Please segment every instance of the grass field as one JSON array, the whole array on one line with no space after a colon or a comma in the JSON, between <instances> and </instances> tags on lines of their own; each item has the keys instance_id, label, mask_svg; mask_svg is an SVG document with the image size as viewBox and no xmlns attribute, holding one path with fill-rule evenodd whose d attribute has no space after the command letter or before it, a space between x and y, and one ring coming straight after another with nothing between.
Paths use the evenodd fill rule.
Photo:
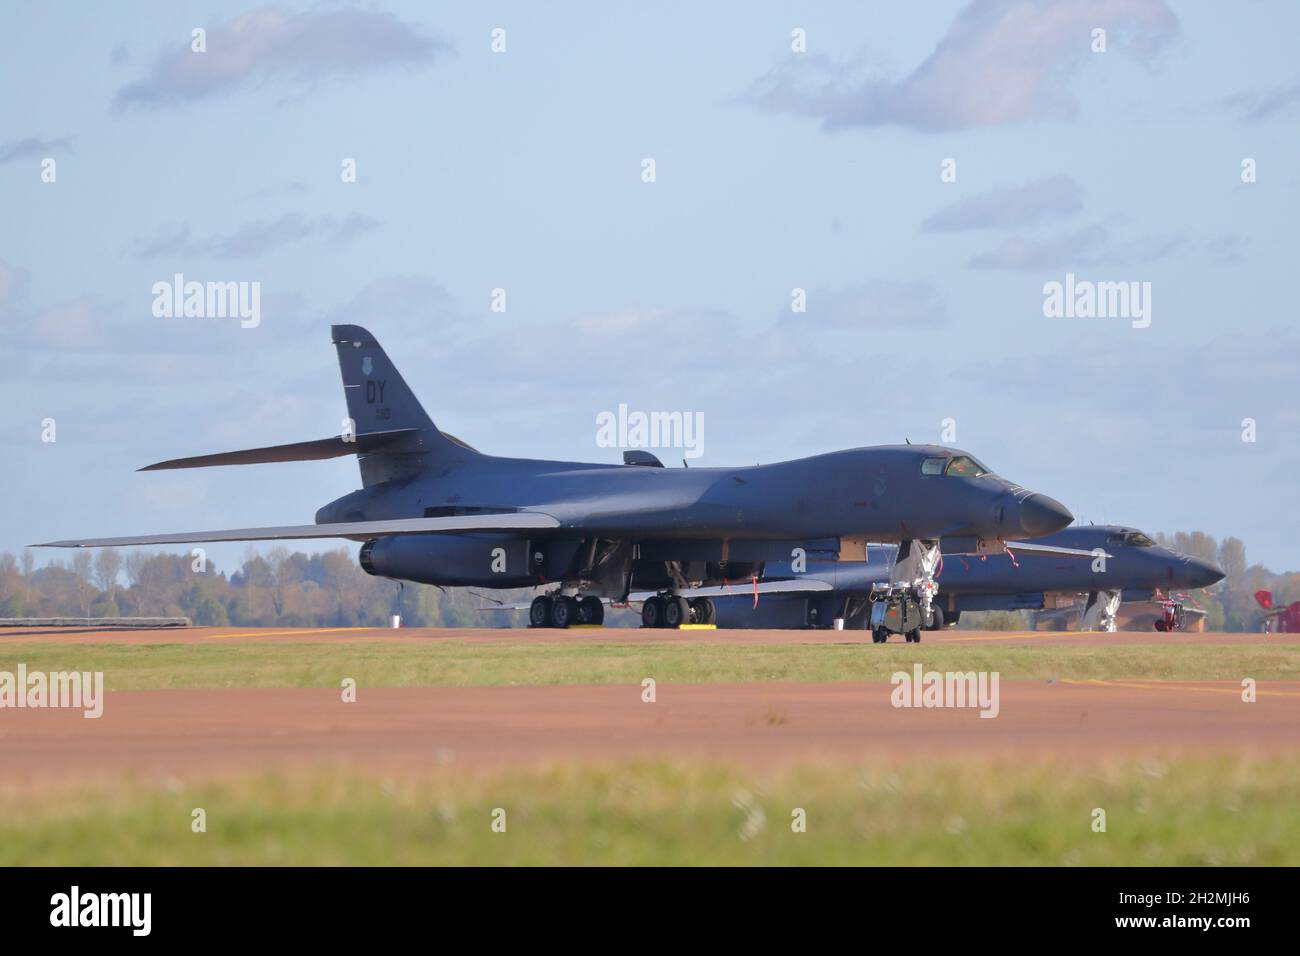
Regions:
<instances>
[{"instance_id":1,"label":"grass field","mask_svg":"<svg viewBox=\"0 0 1300 956\"><path fill-rule=\"evenodd\" d=\"M201 785L158 786L123 781L52 794L0 794L0 865L413 864L513 865L552 864L1195 865L1300 864L1300 818L1293 801L1300 788L1300 763L1223 758L1169 763L1125 762L1082 770L1065 766L959 762L800 769L765 778L683 763L647 763L461 778L368 779L326 768L298 777L248 777ZM206 833L191 832L192 810L206 810ZM806 833L791 832L793 809L806 811ZM1092 832L1094 808L1106 811L1106 833ZM491 832L495 808L505 810L505 833Z\"/></svg>"},{"instance_id":2,"label":"grass field","mask_svg":"<svg viewBox=\"0 0 1300 956\"><path fill-rule=\"evenodd\" d=\"M1032 760L930 759L919 753L911 758L807 766L765 773L679 760L558 765L548 770L426 772L401 778L324 765L287 774L239 773L181 781L162 777L71 778L38 786L0 774L0 865L332 864L699 864L1300 865L1300 760L1223 755L1158 762L1126 758L1080 765ZM1283 645L958 645L724 644L698 643L377 642L371 641L113 645L107 644L0 643L0 669L103 671L108 690L232 688L337 688L343 676L367 687L604 684L636 684L649 675L661 682L880 681L919 662L931 670L987 670L1011 679L1300 680L1300 647ZM807 832L791 832L792 809L806 810ZM192 809L206 810L206 833L191 832ZM506 810L506 833L491 831L493 808ZM1092 832L1094 807L1106 810L1107 832Z\"/></svg>"},{"instance_id":3,"label":"grass field","mask_svg":"<svg viewBox=\"0 0 1300 956\"><path fill-rule=\"evenodd\" d=\"M337 687L342 677L352 677L362 686L462 686L636 683L648 675L664 682L837 681L882 681L920 661L927 669L999 671L1003 679L1102 679L1135 678L1181 680L1300 679L1300 646L1129 645L1119 646L886 645L764 645L710 644L702 640L699 644L545 643L476 644L452 641L406 645L389 642L110 645L0 644L0 670L14 670L21 661L30 670L103 671L108 690L183 688L290 688Z\"/></svg>"}]
</instances>

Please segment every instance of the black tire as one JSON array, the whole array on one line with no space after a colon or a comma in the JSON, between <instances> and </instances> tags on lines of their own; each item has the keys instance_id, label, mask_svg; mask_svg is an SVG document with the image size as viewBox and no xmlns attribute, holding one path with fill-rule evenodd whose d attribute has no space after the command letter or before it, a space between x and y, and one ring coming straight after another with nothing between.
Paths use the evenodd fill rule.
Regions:
<instances>
[{"instance_id":1,"label":"black tire","mask_svg":"<svg viewBox=\"0 0 1300 956\"><path fill-rule=\"evenodd\" d=\"M931 617L926 629L933 631L941 630L944 625L944 612L941 606L932 603L931 608Z\"/></svg>"},{"instance_id":2,"label":"black tire","mask_svg":"<svg viewBox=\"0 0 1300 956\"><path fill-rule=\"evenodd\" d=\"M535 628L543 628L552 626L552 601L549 596L541 595L534 599L529 610L529 626Z\"/></svg>"},{"instance_id":3,"label":"black tire","mask_svg":"<svg viewBox=\"0 0 1300 956\"><path fill-rule=\"evenodd\" d=\"M677 628L684 624L690 623L690 607L687 599L670 597L665 600L663 616L663 626L669 628Z\"/></svg>"},{"instance_id":4,"label":"black tire","mask_svg":"<svg viewBox=\"0 0 1300 956\"><path fill-rule=\"evenodd\" d=\"M573 598L566 596L559 596L554 599L551 611L552 623L554 627L564 629L577 621L577 603Z\"/></svg>"},{"instance_id":5,"label":"black tire","mask_svg":"<svg viewBox=\"0 0 1300 956\"><path fill-rule=\"evenodd\" d=\"M711 625L716 625L717 617L716 603L710 598L705 598L704 601L706 612L705 619L703 623Z\"/></svg>"},{"instance_id":6,"label":"black tire","mask_svg":"<svg viewBox=\"0 0 1300 956\"><path fill-rule=\"evenodd\" d=\"M642 627L647 628L657 628L663 626L663 600L656 596L650 598L643 602L642 613Z\"/></svg>"},{"instance_id":7,"label":"black tire","mask_svg":"<svg viewBox=\"0 0 1300 956\"><path fill-rule=\"evenodd\" d=\"M907 641L913 643L920 643L921 639L921 628L917 628L905 634L905 636Z\"/></svg>"},{"instance_id":8,"label":"black tire","mask_svg":"<svg viewBox=\"0 0 1300 956\"><path fill-rule=\"evenodd\" d=\"M886 643L888 640L889 632L881 626L872 631L872 635L873 643Z\"/></svg>"},{"instance_id":9,"label":"black tire","mask_svg":"<svg viewBox=\"0 0 1300 956\"><path fill-rule=\"evenodd\" d=\"M690 615L690 623L706 625L713 623L712 617L716 613L710 600L706 598L697 598L689 601Z\"/></svg>"},{"instance_id":10,"label":"black tire","mask_svg":"<svg viewBox=\"0 0 1300 956\"><path fill-rule=\"evenodd\" d=\"M594 596L586 596L579 602L579 618L582 623L594 625L602 625L604 618L604 604L600 599Z\"/></svg>"}]
</instances>

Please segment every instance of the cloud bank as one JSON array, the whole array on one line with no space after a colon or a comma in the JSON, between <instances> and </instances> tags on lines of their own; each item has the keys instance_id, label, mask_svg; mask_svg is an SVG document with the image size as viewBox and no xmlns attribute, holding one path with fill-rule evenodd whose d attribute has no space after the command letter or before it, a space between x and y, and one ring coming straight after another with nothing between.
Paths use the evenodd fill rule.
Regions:
<instances>
[{"instance_id":1,"label":"cloud bank","mask_svg":"<svg viewBox=\"0 0 1300 956\"><path fill-rule=\"evenodd\" d=\"M1041 120L1073 119L1077 108L1069 84L1091 53L1092 29L1105 28L1108 51L1122 49L1142 59L1149 58L1178 34L1178 20L1162 0L1065 0L1049 3L1032 0L975 0L960 13L932 54L906 76L896 79L867 75L870 65L860 61L837 63L825 57L800 54L753 83L746 99L764 112L818 118L826 130L895 125L931 133Z\"/></svg>"},{"instance_id":2,"label":"cloud bank","mask_svg":"<svg viewBox=\"0 0 1300 956\"><path fill-rule=\"evenodd\" d=\"M143 77L118 89L112 102L116 110L174 107L229 94L244 88L276 83L306 89L325 79L353 76L399 67L416 67L430 64L441 54L450 51L450 43L388 13L368 10L319 8L305 13L287 13L273 7L262 7L206 29L206 52L193 52L187 38L161 51Z\"/></svg>"}]
</instances>

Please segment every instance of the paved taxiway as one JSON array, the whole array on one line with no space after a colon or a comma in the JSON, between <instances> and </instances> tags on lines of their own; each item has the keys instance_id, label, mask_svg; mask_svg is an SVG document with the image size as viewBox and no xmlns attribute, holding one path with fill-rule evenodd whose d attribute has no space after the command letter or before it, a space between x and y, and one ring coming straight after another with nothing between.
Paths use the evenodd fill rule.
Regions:
<instances>
[{"instance_id":1,"label":"paved taxiway","mask_svg":"<svg viewBox=\"0 0 1300 956\"><path fill-rule=\"evenodd\" d=\"M888 683L796 683L659 685L655 704L642 702L640 685L444 688L361 688L356 703L343 703L337 690L293 689L121 691L109 695L102 719L86 721L78 711L9 711L0 725L0 745L8 780L128 772L185 776L330 763L359 770L424 770L545 765L556 762L658 757L696 758L770 769L803 761L1018 756L1087 761L1123 756L1235 753L1300 754L1300 682L1264 682L1255 705L1242 704L1239 688L1225 682L1071 682L1004 681L1000 689L1000 715L982 719L974 709L907 710L891 707Z\"/></svg>"},{"instance_id":2,"label":"paved taxiway","mask_svg":"<svg viewBox=\"0 0 1300 956\"><path fill-rule=\"evenodd\" d=\"M768 645L872 644L869 632L861 630L646 630L638 628L575 628L566 630L515 628L263 628L203 627L126 630L113 628L80 629L48 628L0 628L0 646L11 642L34 641L64 644L87 643L134 644L282 641L366 641L499 643L538 642L580 644L585 642L622 643L710 643ZM1087 632L1014 631L1003 632L950 629L923 633L922 644L995 643L1013 645L1163 645L1300 645L1300 634L1222 633L1181 632L1167 636L1154 631L1109 633ZM890 643L903 644L903 639L895 634Z\"/></svg>"},{"instance_id":3,"label":"paved taxiway","mask_svg":"<svg viewBox=\"0 0 1300 956\"><path fill-rule=\"evenodd\" d=\"M640 683L620 685L441 687L360 687L356 703L343 703L338 689L194 689L109 691L102 719L85 720L79 711L7 710L0 716L0 756L8 781L131 773L195 776L329 763L357 769L429 770L510 767L634 757L698 758L766 768L810 760L923 759L933 756L1020 756L1090 761L1122 756L1257 752L1300 756L1300 681L1260 681L1257 703L1242 703L1240 685L1232 681L1086 680L1002 680L999 716L984 720L975 709L895 709L885 682L659 684L655 703L644 703ZM801 644L866 642L861 653L873 653L863 632L803 631L643 631L627 629L552 631L457 629L279 629L195 628L182 630L118 631L25 630L0 632L0 647L35 642L149 644L191 642L236 646L256 641L321 642L721 642L729 644ZM1224 644L1300 644L1297 635L1007 633L952 631L924 636L927 643Z\"/></svg>"}]
</instances>

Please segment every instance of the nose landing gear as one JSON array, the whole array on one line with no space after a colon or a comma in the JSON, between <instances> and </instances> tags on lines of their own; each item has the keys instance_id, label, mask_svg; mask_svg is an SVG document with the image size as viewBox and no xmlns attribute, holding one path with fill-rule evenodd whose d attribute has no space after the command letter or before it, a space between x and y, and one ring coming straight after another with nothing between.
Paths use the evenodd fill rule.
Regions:
<instances>
[{"instance_id":1,"label":"nose landing gear","mask_svg":"<svg viewBox=\"0 0 1300 956\"><path fill-rule=\"evenodd\" d=\"M1081 621L1081 630L1094 630L1114 633L1117 629L1117 616L1122 600L1122 591L1116 590L1090 592Z\"/></svg>"},{"instance_id":2,"label":"nose landing gear","mask_svg":"<svg viewBox=\"0 0 1300 956\"><path fill-rule=\"evenodd\" d=\"M886 643L892 633L902 634L908 643L919 643L926 618L919 598L914 588L904 585L878 584L872 589L870 624L874 643Z\"/></svg>"},{"instance_id":3,"label":"nose landing gear","mask_svg":"<svg viewBox=\"0 0 1300 956\"><path fill-rule=\"evenodd\" d=\"M943 609L934 600L938 590L937 577L941 564L941 549L938 541L906 540L900 543L890 582L873 585L870 598L871 610L869 621L874 643L887 643L890 633L902 634L908 643L920 643L922 629L938 630L943 625Z\"/></svg>"}]
</instances>

